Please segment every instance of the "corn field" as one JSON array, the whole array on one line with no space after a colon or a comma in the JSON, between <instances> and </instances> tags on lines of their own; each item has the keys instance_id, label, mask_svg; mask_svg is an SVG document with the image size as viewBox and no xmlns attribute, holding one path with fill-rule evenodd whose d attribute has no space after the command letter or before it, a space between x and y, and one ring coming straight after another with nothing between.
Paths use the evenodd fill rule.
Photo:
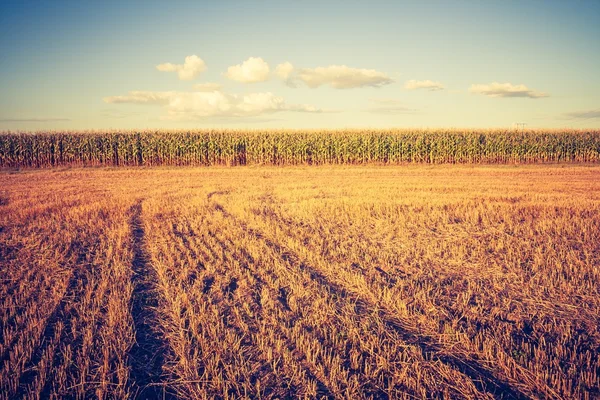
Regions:
<instances>
[{"instance_id":1,"label":"corn field","mask_svg":"<svg viewBox=\"0 0 600 400\"><path fill-rule=\"evenodd\" d=\"M600 162L600 131L562 130L532 131L482 130L422 130L312 131L255 131L207 130L203 131L72 132L0 133L0 167L104 166L251 165L326 165L336 164L479 163L507 164L512 163Z\"/></svg>"}]
</instances>

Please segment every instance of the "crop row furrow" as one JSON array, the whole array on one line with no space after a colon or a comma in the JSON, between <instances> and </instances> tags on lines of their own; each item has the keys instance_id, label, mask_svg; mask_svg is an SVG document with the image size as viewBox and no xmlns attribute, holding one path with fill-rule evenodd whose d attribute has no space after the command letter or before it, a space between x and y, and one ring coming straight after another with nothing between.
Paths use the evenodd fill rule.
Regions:
<instances>
[{"instance_id":1,"label":"crop row furrow","mask_svg":"<svg viewBox=\"0 0 600 400\"><path fill-rule=\"evenodd\" d=\"M237 237L244 236L254 241L261 250L258 254L268 254L276 261L262 260L259 264L261 269L266 265L282 265L277 269L287 282L298 282L299 287L309 289L308 297L323 296L321 301L307 303L311 306L305 310L305 318L301 321L317 333L322 329L323 324L316 321L325 316L327 323L324 325L332 330L324 330L318 341L326 345L327 351L335 350L340 358L342 366L348 369L347 374L358 379L363 386L361 390L368 394L369 383L375 396L381 390L391 390L400 393L409 391L410 385L403 387L402 382L393 383L396 365L405 367L408 360L402 361L406 356L410 358L415 355L411 349L415 349L398 332L385 329L385 324L381 323L377 309L360 297L352 295L351 290L330 282L322 273L296 261L293 254L283 250L281 245L274 242L258 231L250 229L241 221L227 212L222 206L215 207L227 218L233 220L236 232L230 227L226 230ZM302 333L303 325L297 322L291 331ZM353 341L360 338L350 349L341 343ZM394 350L390 352L385 343L388 336ZM454 388L451 382L446 382L446 390ZM348 336L350 332L356 332L356 337ZM433 383L429 393L435 393ZM422 395L416 391L415 396ZM340 336L340 332L348 332ZM304 290L298 289L298 294ZM425 359L422 364L428 364Z\"/></svg>"},{"instance_id":2,"label":"crop row furrow","mask_svg":"<svg viewBox=\"0 0 600 400\"><path fill-rule=\"evenodd\" d=\"M350 298L355 301L365 302L370 309L378 310L379 317L388 328L394 330L404 342L418 346L426 356L439 361L464 374L469 377L479 390L491 393L498 397L507 398L527 398L529 394L519 391L527 389L517 381L508 382L496 376L493 371L478 362L476 358L471 355L453 351L448 351L442 344L438 344L436 337L425 332L421 332L412 323L397 316L368 289L363 282L347 279L342 275L331 270L317 268L306 261L293 249L275 242L266 231L260 231L247 225L247 223L224 211L225 215L238 220L239 225L251 235L262 241L275 252L279 254L283 260L305 271L322 286L329 288L331 292L339 293Z\"/></svg>"}]
</instances>

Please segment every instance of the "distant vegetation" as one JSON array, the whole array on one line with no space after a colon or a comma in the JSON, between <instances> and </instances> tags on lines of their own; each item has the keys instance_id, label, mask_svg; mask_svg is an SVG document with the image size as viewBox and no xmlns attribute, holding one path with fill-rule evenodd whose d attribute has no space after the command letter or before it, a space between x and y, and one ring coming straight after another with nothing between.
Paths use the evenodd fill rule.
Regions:
<instances>
[{"instance_id":1,"label":"distant vegetation","mask_svg":"<svg viewBox=\"0 0 600 400\"><path fill-rule=\"evenodd\" d=\"M0 167L102 166L205 165L303 165L356 164L451 163L495 163L600 162L600 131L558 130L540 131L478 130L393 130L305 131L226 131L206 130L200 131L86 132L0 133Z\"/></svg>"}]
</instances>

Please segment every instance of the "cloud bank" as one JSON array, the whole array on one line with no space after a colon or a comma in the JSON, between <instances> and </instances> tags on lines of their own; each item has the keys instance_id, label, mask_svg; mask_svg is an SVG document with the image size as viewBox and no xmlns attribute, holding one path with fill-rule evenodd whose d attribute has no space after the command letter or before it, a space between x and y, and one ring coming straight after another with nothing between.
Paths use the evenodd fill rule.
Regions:
<instances>
[{"instance_id":1,"label":"cloud bank","mask_svg":"<svg viewBox=\"0 0 600 400\"><path fill-rule=\"evenodd\" d=\"M472 84L469 90L471 93L480 94L491 97L516 97L533 98L533 99L547 97L550 95L544 93L535 91L522 84L516 85L509 83L502 83L494 82L490 84Z\"/></svg>"},{"instance_id":2,"label":"cloud bank","mask_svg":"<svg viewBox=\"0 0 600 400\"><path fill-rule=\"evenodd\" d=\"M298 78L310 88L316 88L323 85L327 85L337 89L346 89L362 87L378 87L392 83L392 79L384 73L371 69L363 69L353 68L343 65L332 65L327 67L307 68L301 69L298 73Z\"/></svg>"},{"instance_id":3,"label":"cloud bank","mask_svg":"<svg viewBox=\"0 0 600 400\"><path fill-rule=\"evenodd\" d=\"M244 95L228 94L219 91L205 92L180 92L170 91L166 92L134 91L122 96L114 96L103 98L106 103L115 104L124 103L150 105L160 105L165 107L166 115L160 118L167 120L195 120L212 117L251 117L285 111L317 113L324 111L311 105L287 105L282 97L276 96L272 92L260 93L252 93Z\"/></svg>"},{"instance_id":4,"label":"cloud bank","mask_svg":"<svg viewBox=\"0 0 600 400\"><path fill-rule=\"evenodd\" d=\"M259 57L250 57L241 64L230 66L223 75L229 79L244 83L254 83L266 81L273 77L277 78L290 87L297 87L298 83L302 82L310 88L316 88L325 85L338 89L346 89L362 87L379 87L394 82L389 76L382 72L371 69L352 68L345 65L332 65L324 67L296 69L293 64L288 61L278 64L272 73L268 63Z\"/></svg>"},{"instance_id":5,"label":"cloud bank","mask_svg":"<svg viewBox=\"0 0 600 400\"><path fill-rule=\"evenodd\" d=\"M204 61L195 55L190 55L185 58L184 64L179 64L165 63L157 65L156 69L163 72L177 72L178 76L180 80L191 80L198 76L202 72L206 70L206 65Z\"/></svg>"},{"instance_id":6,"label":"cloud bank","mask_svg":"<svg viewBox=\"0 0 600 400\"><path fill-rule=\"evenodd\" d=\"M250 57L240 65L230 66L224 75L228 78L232 80L244 83L256 83L265 81L269 79L270 69L268 64L261 57Z\"/></svg>"},{"instance_id":7,"label":"cloud bank","mask_svg":"<svg viewBox=\"0 0 600 400\"><path fill-rule=\"evenodd\" d=\"M572 119L591 119L600 118L600 108L595 110L583 111L579 111L566 113L563 115L567 118Z\"/></svg>"},{"instance_id":8,"label":"cloud bank","mask_svg":"<svg viewBox=\"0 0 600 400\"><path fill-rule=\"evenodd\" d=\"M425 89L431 91L436 91L445 89L445 87L442 83L429 80L417 81L419 80L409 80L405 82L404 88L408 90Z\"/></svg>"}]
</instances>

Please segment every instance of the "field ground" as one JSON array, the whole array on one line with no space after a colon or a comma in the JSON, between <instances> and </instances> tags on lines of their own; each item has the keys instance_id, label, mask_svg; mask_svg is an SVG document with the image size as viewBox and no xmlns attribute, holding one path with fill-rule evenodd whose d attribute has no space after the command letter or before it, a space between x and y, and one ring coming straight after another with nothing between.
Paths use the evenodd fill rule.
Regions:
<instances>
[{"instance_id":1,"label":"field ground","mask_svg":"<svg viewBox=\"0 0 600 400\"><path fill-rule=\"evenodd\" d=\"M539 166L444 166L384 167L276 167L116 169L54 169L0 172L0 398L83 397L250 398L300 397L355 398L599 398L600 389L600 167L583 165Z\"/></svg>"}]
</instances>

